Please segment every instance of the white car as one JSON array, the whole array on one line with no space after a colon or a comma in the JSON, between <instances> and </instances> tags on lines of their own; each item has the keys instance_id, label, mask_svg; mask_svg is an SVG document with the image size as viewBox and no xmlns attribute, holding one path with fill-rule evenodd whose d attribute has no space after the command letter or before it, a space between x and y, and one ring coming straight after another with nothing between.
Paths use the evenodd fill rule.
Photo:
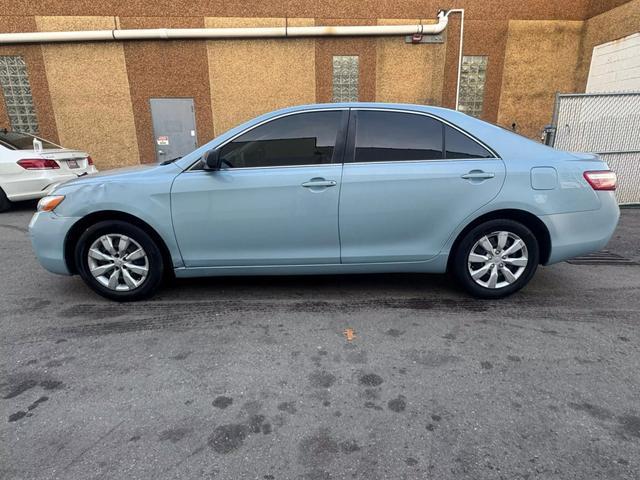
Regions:
<instances>
[{"instance_id":1,"label":"white car","mask_svg":"<svg viewBox=\"0 0 640 480\"><path fill-rule=\"evenodd\" d=\"M86 152L68 149L30 134L0 130L0 212L8 209L12 202L40 198L45 196L61 183L85 175L98 173L91 158Z\"/></svg>"}]
</instances>

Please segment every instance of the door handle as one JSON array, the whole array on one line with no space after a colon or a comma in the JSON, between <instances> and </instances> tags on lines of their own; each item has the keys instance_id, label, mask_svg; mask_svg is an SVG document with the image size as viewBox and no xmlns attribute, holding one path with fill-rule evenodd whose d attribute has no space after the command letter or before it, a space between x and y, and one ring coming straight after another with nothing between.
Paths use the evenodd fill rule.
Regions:
<instances>
[{"instance_id":1,"label":"door handle","mask_svg":"<svg viewBox=\"0 0 640 480\"><path fill-rule=\"evenodd\" d=\"M473 170L465 174L461 175L461 178L469 180L481 180L493 178L495 177L495 174L490 172L486 172L478 170Z\"/></svg>"},{"instance_id":2,"label":"door handle","mask_svg":"<svg viewBox=\"0 0 640 480\"><path fill-rule=\"evenodd\" d=\"M332 180L318 179L312 179L308 181L301 184L303 187L307 188L328 187L332 187L337 185L337 182Z\"/></svg>"}]
</instances>

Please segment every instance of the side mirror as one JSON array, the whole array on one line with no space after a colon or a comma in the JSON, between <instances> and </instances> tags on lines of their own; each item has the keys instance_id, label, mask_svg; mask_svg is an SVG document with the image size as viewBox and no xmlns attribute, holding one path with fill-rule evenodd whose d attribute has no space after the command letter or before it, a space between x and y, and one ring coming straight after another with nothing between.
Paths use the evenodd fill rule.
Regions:
<instances>
[{"instance_id":1,"label":"side mirror","mask_svg":"<svg viewBox=\"0 0 640 480\"><path fill-rule=\"evenodd\" d=\"M213 149L205 153L203 158L205 165L205 169L215 171L220 170L221 166L221 160L220 153L219 149Z\"/></svg>"}]
</instances>

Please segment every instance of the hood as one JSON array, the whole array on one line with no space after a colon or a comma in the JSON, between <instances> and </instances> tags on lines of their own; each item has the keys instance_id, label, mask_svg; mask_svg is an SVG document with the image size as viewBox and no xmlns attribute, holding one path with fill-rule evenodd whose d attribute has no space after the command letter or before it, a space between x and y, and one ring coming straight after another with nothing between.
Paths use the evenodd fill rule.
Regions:
<instances>
[{"instance_id":1,"label":"hood","mask_svg":"<svg viewBox=\"0 0 640 480\"><path fill-rule=\"evenodd\" d=\"M140 181L151 180L160 176L169 175L173 177L183 170L172 164L162 165L152 164L154 165L141 165L119 168L100 172L100 173L83 176L66 182L60 185L55 192L72 187L104 184L107 183L126 183Z\"/></svg>"}]
</instances>

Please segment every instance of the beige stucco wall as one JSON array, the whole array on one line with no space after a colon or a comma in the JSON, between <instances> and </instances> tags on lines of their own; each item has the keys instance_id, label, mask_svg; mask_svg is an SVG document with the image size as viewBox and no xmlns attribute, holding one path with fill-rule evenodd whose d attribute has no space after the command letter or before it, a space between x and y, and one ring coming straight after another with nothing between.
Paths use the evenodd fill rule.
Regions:
<instances>
[{"instance_id":1,"label":"beige stucco wall","mask_svg":"<svg viewBox=\"0 0 640 480\"><path fill-rule=\"evenodd\" d=\"M376 101L386 102L415 103L433 105L440 105L442 101L446 44L407 44L402 36L380 37L375 40L377 44L376 79ZM420 19L378 19L378 25L407 25L420 23Z\"/></svg>"},{"instance_id":2,"label":"beige stucco wall","mask_svg":"<svg viewBox=\"0 0 640 480\"><path fill-rule=\"evenodd\" d=\"M60 142L66 147L83 149L89 152L99 169L139 163L138 148L123 48L119 42L63 44L43 44L42 49L45 66ZM44 31L113 29L114 17L51 17L41 16L35 18L38 29Z\"/></svg>"},{"instance_id":3,"label":"beige stucco wall","mask_svg":"<svg viewBox=\"0 0 640 480\"><path fill-rule=\"evenodd\" d=\"M227 40L207 41L207 47L214 126L214 133L217 135L242 122L272 110L297 104L314 103L316 98L315 77L315 45L313 39L249 39L247 40ZM284 26L286 20L282 18L226 18L206 17L204 27L263 27ZM309 26L314 24L314 19L288 19L288 25Z\"/></svg>"},{"instance_id":4,"label":"beige stucco wall","mask_svg":"<svg viewBox=\"0 0 640 480\"><path fill-rule=\"evenodd\" d=\"M541 129L551 121L556 92L576 92L576 70L581 41L583 21L531 21L511 20L509 24L498 116L498 124L509 126L516 122L518 132L533 138L538 137Z\"/></svg>"}]
</instances>

